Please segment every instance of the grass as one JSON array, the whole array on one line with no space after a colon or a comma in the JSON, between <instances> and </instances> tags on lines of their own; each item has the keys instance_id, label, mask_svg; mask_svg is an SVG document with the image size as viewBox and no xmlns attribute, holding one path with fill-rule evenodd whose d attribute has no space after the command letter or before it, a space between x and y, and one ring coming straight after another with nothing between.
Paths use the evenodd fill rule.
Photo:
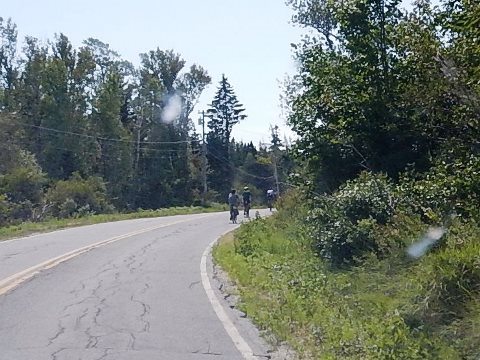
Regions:
<instances>
[{"instance_id":1,"label":"grass","mask_svg":"<svg viewBox=\"0 0 480 360\"><path fill-rule=\"evenodd\" d=\"M237 284L241 294L241 308L262 329L269 329L278 339L288 341L297 351L302 359L478 359L480 355L480 230L476 224L458 222L450 228L444 241L435 249L418 261L408 260L403 249L395 249L385 258L368 257L359 266L346 269L334 269L318 258L311 250L308 237L290 213L287 217L281 211L270 219L256 220L242 226L233 239L222 242L213 250L214 258L230 275ZM408 242L419 237L425 229L424 224L401 216L395 223L379 231L379 236L398 238Z\"/></svg>"},{"instance_id":2,"label":"grass","mask_svg":"<svg viewBox=\"0 0 480 360\"><path fill-rule=\"evenodd\" d=\"M40 222L26 222L16 225L5 227L0 227L0 241L16 237L20 237L36 233L42 233L72 227L124 220L143 218L149 218L178 215L196 214L222 211L226 211L227 207L219 204L211 207L176 207L153 210L145 210L129 213L99 214L76 218L62 219L51 219Z\"/></svg>"}]
</instances>

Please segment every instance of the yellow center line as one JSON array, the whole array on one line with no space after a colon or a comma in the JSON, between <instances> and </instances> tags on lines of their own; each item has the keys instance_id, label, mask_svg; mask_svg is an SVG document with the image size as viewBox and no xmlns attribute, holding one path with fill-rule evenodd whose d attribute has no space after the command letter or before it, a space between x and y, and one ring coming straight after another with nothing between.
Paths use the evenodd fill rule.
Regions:
<instances>
[{"instance_id":1,"label":"yellow center line","mask_svg":"<svg viewBox=\"0 0 480 360\"><path fill-rule=\"evenodd\" d=\"M71 251L38 264L12 275L4 279L0 280L0 295L2 295L13 289L19 285L42 271L52 268L66 261L97 248L134 236L162 228L194 220L208 216L209 214L191 219L179 220L171 223L159 225L143 229L117 236L100 241Z\"/></svg>"}]
</instances>

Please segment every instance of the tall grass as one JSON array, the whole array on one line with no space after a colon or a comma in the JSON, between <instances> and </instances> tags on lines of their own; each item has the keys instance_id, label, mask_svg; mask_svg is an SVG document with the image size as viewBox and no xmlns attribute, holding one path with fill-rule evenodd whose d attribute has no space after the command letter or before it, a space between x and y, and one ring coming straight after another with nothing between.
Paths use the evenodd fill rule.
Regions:
<instances>
[{"instance_id":1,"label":"tall grass","mask_svg":"<svg viewBox=\"0 0 480 360\"><path fill-rule=\"evenodd\" d=\"M408 257L404 246L421 238L427 228L418 218L396 215L390 224L376 227L375 236L399 245L382 258L372 255L366 256L359 265L346 268L333 268L318 257L309 245L309 239L301 226L303 214L292 213L293 209L284 209L270 219L260 219L243 226L235 235L235 241L218 246L214 251L214 257L238 284L242 298L241 307L260 327L273 331L279 339L288 341L299 353L302 359L476 359L480 356L480 228L475 224L456 221L451 225L443 239L425 256L416 261Z\"/></svg>"}]
</instances>

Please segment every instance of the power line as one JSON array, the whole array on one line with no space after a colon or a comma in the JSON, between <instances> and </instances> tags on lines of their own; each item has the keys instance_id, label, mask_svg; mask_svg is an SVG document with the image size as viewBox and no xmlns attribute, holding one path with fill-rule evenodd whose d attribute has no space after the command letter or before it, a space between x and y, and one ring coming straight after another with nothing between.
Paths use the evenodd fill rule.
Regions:
<instances>
[{"instance_id":1,"label":"power line","mask_svg":"<svg viewBox=\"0 0 480 360\"><path fill-rule=\"evenodd\" d=\"M138 147L138 150L151 151L159 152L172 153L176 153L188 151L184 148L168 149L160 149L148 147L144 147L140 146L142 147ZM119 150L123 149L121 147L124 143L117 142L113 143L104 143L100 142L99 145L101 146L110 147L115 146ZM52 134L47 134L50 135L62 135L58 133L50 133ZM47 140L45 145L49 145L51 143ZM101 138L97 138L94 140L102 140Z\"/></svg>"},{"instance_id":2,"label":"power line","mask_svg":"<svg viewBox=\"0 0 480 360\"><path fill-rule=\"evenodd\" d=\"M212 153L212 151L209 151L209 155L226 164L232 168L248 176L259 179L264 180L268 180L274 178L274 176L272 176L264 177L252 174L238 167L236 167L227 159L226 158L217 156Z\"/></svg>"},{"instance_id":3,"label":"power line","mask_svg":"<svg viewBox=\"0 0 480 360\"><path fill-rule=\"evenodd\" d=\"M108 138L104 137L78 133L69 131L60 130L52 128L42 126L23 123L17 123L23 126L40 129L40 130L52 132L62 134L70 135L98 140L126 143L136 144L137 142L133 140L118 139L112 138ZM140 141L141 144L183 144L195 142L201 142L197 139L188 139L190 140L166 141Z\"/></svg>"},{"instance_id":4,"label":"power line","mask_svg":"<svg viewBox=\"0 0 480 360\"><path fill-rule=\"evenodd\" d=\"M34 128L51 133L69 135L91 139L112 142L116 144L122 143L133 144L137 144L137 141L131 140L109 138L68 131L60 130L43 126L18 122L19 125ZM220 155L216 156L209 150L209 155L226 164L230 167L250 177L263 180L268 180L274 178L274 176L265 177L252 174L238 167L236 167L227 159ZM188 139L190 140L168 141L141 141L138 143L148 145L163 144L167 145L180 144L186 144L194 142L198 142L201 140L195 139ZM139 150L157 152L164 152L177 153L185 150L183 149L159 149L140 147ZM72 149L56 147L52 149L68 151L72 151ZM83 148L83 152L92 153L92 154L96 152L94 149L88 150ZM189 155L180 156L177 154L177 158L188 157ZM163 157L155 157L158 158L170 158L168 155ZM100 155L107 157L105 154Z\"/></svg>"}]
</instances>

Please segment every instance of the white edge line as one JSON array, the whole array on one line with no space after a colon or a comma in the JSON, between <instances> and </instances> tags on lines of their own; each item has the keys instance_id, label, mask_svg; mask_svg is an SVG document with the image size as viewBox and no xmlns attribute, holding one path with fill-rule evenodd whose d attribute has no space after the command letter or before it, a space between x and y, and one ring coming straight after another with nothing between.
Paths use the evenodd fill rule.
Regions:
<instances>
[{"instance_id":1,"label":"white edge line","mask_svg":"<svg viewBox=\"0 0 480 360\"><path fill-rule=\"evenodd\" d=\"M207 259L211 253L213 247L219 240L222 236L234 230L228 230L222 234L216 239L209 244L203 253L200 264L200 268L202 284L209 300L217 316L236 347L245 360L256 360L257 358L254 354L251 348L245 340L240 334L238 330L228 316L213 289L210 282L207 269Z\"/></svg>"}]
</instances>

